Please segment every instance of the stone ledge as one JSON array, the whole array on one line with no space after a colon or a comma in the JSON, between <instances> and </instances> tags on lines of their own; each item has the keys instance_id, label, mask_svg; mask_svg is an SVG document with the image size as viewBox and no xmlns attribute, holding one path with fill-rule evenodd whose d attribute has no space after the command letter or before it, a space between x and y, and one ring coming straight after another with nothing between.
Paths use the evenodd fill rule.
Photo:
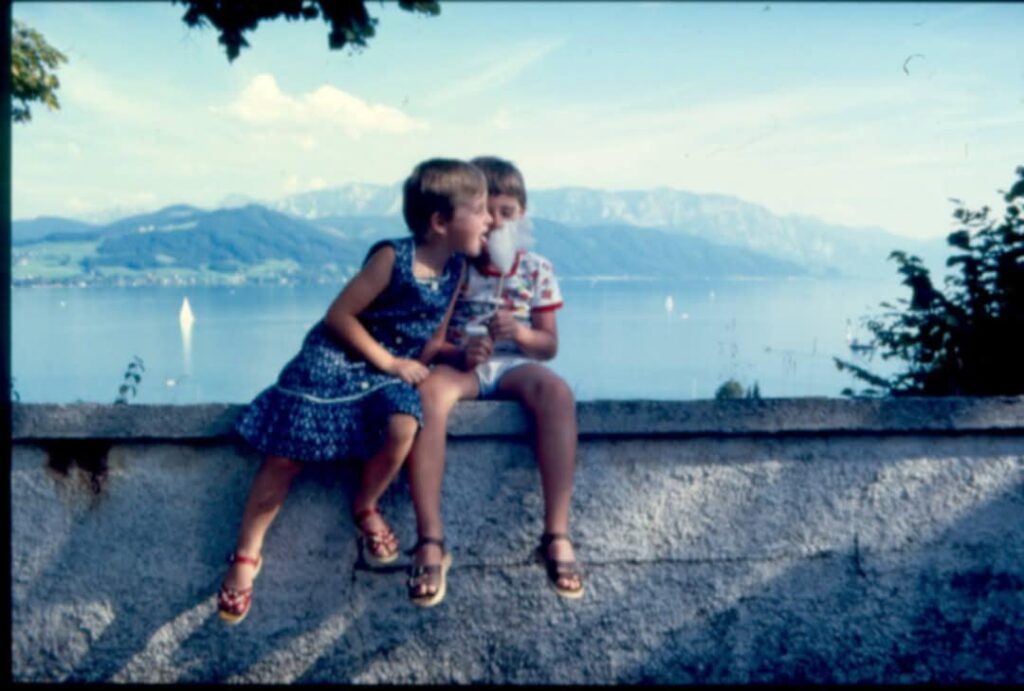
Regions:
<instances>
[{"instance_id":1,"label":"stone ledge","mask_svg":"<svg viewBox=\"0 0 1024 691\"><path fill-rule=\"evenodd\" d=\"M988 433L1024 433L1024 396L968 398L964 397L861 400L806 398L718 401L598 401L577 403L580 437L659 437L815 434ZM79 438L143 440L211 439L229 436L233 422L244 406L236 404L200 404L196 405L24 404L12 404L12 441ZM460 402L449 421L450 437L518 437L527 434L528 422L520 407L512 402Z\"/></svg>"}]
</instances>

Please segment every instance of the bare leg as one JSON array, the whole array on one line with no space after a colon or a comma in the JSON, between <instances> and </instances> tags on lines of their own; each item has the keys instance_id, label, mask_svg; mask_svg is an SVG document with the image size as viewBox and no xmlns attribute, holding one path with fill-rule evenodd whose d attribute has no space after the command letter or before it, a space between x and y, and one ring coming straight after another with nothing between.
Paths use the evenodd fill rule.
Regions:
<instances>
[{"instance_id":1,"label":"bare leg","mask_svg":"<svg viewBox=\"0 0 1024 691\"><path fill-rule=\"evenodd\" d=\"M411 448L417 432L418 424L414 417L406 414L396 414L390 416L388 423L388 431L384 444L364 465L359 488L353 502L353 511L356 512L376 506L378 501L396 476ZM360 521L361 527L368 531L380 531L388 528L387 524L379 514L373 514Z\"/></svg>"},{"instance_id":2,"label":"bare leg","mask_svg":"<svg viewBox=\"0 0 1024 691\"><path fill-rule=\"evenodd\" d=\"M292 482L302 469L301 463L279 456L267 456L253 480L244 511L236 545L236 553L254 559L260 556L265 535L287 497ZM235 562L231 566L224 580L224 585L231 590L241 590L251 586L255 569L253 565Z\"/></svg>"},{"instance_id":3,"label":"bare leg","mask_svg":"<svg viewBox=\"0 0 1024 691\"><path fill-rule=\"evenodd\" d=\"M574 397L567 384L556 374L541 364L531 363L516 367L503 376L499 382L498 393L499 397L519 400L527 409L534 420L535 432L535 448L542 484L545 508L544 524L546 533L568 533L569 519L577 445L577 429ZM575 560L572 544L566 540L558 540L551 543L548 552L551 558L568 561ZM576 578L559 578L559 586L570 589L578 587Z\"/></svg>"},{"instance_id":4,"label":"bare leg","mask_svg":"<svg viewBox=\"0 0 1024 691\"><path fill-rule=\"evenodd\" d=\"M441 513L441 490L445 464L447 423L449 414L457 401L475 398L478 392L478 381L474 372L465 372L443 365L434 368L429 377L419 387L423 405L424 423L410 455L407 468L411 494L417 521L417 535L427 537L443 538L445 533ZM420 548L414 555L414 565L440 564L442 556L440 546L429 544ZM426 595L436 592L437 583L421 584L418 594Z\"/></svg>"}]
</instances>

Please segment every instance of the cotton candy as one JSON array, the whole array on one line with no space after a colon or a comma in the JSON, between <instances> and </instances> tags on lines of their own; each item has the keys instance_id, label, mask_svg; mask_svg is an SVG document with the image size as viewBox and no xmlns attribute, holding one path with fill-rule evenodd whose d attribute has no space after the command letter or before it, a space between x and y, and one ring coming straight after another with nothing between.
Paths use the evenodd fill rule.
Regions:
<instances>
[{"instance_id":1,"label":"cotton candy","mask_svg":"<svg viewBox=\"0 0 1024 691\"><path fill-rule=\"evenodd\" d=\"M517 250L525 248L532 244L533 240L529 223L524 218L516 221L507 221L491 232L488 237L487 248L491 263L504 274L510 271L514 264Z\"/></svg>"}]
</instances>

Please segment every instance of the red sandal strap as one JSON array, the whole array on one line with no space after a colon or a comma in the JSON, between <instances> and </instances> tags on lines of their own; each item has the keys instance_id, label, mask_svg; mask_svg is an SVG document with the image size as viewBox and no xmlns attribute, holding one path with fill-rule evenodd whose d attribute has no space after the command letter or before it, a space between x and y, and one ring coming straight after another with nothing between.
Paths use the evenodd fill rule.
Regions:
<instances>
[{"instance_id":1,"label":"red sandal strap","mask_svg":"<svg viewBox=\"0 0 1024 691\"><path fill-rule=\"evenodd\" d=\"M253 587L251 586L247 588L237 589L227 588L226 586L222 586L220 590L219 595L221 598L226 600L243 598L251 595L253 591Z\"/></svg>"},{"instance_id":2,"label":"red sandal strap","mask_svg":"<svg viewBox=\"0 0 1024 691\"><path fill-rule=\"evenodd\" d=\"M376 542L384 542L393 540L397 540L397 536L390 530L382 530L384 531L370 532L363 532L362 537L366 540Z\"/></svg>"},{"instance_id":3,"label":"red sandal strap","mask_svg":"<svg viewBox=\"0 0 1024 691\"><path fill-rule=\"evenodd\" d=\"M377 506L373 506L354 512L354 517L357 522L361 522L371 515L380 514L379 508Z\"/></svg>"},{"instance_id":4,"label":"red sandal strap","mask_svg":"<svg viewBox=\"0 0 1024 691\"><path fill-rule=\"evenodd\" d=\"M235 616L240 615L247 611L252 601L252 595L251 591L235 596L225 595L223 591L218 599L218 610Z\"/></svg>"},{"instance_id":5,"label":"red sandal strap","mask_svg":"<svg viewBox=\"0 0 1024 691\"><path fill-rule=\"evenodd\" d=\"M253 567L259 567L261 560L260 555L254 558L243 555L236 552L237 553L232 553L227 556L227 562L230 564L238 563L252 566Z\"/></svg>"}]
</instances>

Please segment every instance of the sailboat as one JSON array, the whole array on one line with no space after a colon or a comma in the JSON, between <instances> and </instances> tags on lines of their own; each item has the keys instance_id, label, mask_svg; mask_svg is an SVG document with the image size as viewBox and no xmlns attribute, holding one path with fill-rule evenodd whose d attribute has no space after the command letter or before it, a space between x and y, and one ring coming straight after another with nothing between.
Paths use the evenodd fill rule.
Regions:
<instances>
[{"instance_id":1,"label":"sailboat","mask_svg":"<svg viewBox=\"0 0 1024 691\"><path fill-rule=\"evenodd\" d=\"M190 330L195 320L190 304L186 296L182 303L179 314L179 322L182 329L184 331Z\"/></svg>"}]
</instances>

